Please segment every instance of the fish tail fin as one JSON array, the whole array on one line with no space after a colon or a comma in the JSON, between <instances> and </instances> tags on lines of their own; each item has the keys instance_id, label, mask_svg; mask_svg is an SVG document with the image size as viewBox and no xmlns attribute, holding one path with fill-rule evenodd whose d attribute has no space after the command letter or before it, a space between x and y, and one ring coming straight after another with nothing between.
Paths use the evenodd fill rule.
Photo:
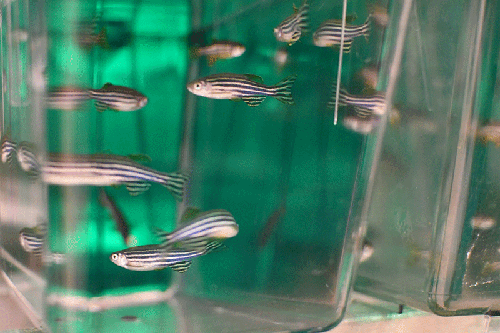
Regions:
<instances>
[{"instance_id":1,"label":"fish tail fin","mask_svg":"<svg viewBox=\"0 0 500 333\"><path fill-rule=\"evenodd\" d=\"M338 96L338 100L339 106L345 106L347 105L346 100L346 98L348 95L347 91L341 86L340 87ZM335 81L332 86L332 94L327 106L329 108L335 108L335 105L337 93L337 82Z\"/></svg>"},{"instance_id":2,"label":"fish tail fin","mask_svg":"<svg viewBox=\"0 0 500 333\"><path fill-rule=\"evenodd\" d=\"M300 8L299 10L301 18L300 26L303 33L307 32L310 30L310 26L309 11L310 10L309 3L305 0L303 4Z\"/></svg>"},{"instance_id":3,"label":"fish tail fin","mask_svg":"<svg viewBox=\"0 0 500 333\"><path fill-rule=\"evenodd\" d=\"M294 102L291 89L295 81L296 81L297 75L294 74L286 78L279 82L275 85L275 93L274 97L283 103L292 105Z\"/></svg>"},{"instance_id":4,"label":"fish tail fin","mask_svg":"<svg viewBox=\"0 0 500 333\"><path fill-rule=\"evenodd\" d=\"M178 201L182 201L183 196L184 194L185 188L189 179L186 175L185 175L181 173L175 172L173 173L168 174L165 178L165 182L163 184L172 194Z\"/></svg>"},{"instance_id":5,"label":"fish tail fin","mask_svg":"<svg viewBox=\"0 0 500 333\"><path fill-rule=\"evenodd\" d=\"M107 32L106 27L103 27L99 33L97 37L97 41L98 45L104 49L109 49L110 47L109 42L108 44Z\"/></svg>"},{"instance_id":6,"label":"fish tail fin","mask_svg":"<svg viewBox=\"0 0 500 333\"><path fill-rule=\"evenodd\" d=\"M372 14L370 13L367 18L365 22L363 23L362 28L362 35L364 35L367 41L370 33L370 25Z\"/></svg>"}]
</instances>

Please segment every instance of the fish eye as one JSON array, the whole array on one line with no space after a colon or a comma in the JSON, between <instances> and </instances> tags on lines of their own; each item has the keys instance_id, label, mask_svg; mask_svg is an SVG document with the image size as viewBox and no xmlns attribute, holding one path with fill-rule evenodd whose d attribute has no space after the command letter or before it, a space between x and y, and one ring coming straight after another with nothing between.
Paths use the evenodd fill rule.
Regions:
<instances>
[{"instance_id":1,"label":"fish eye","mask_svg":"<svg viewBox=\"0 0 500 333\"><path fill-rule=\"evenodd\" d=\"M201 89L201 83L198 82L194 84L194 88L197 90Z\"/></svg>"},{"instance_id":2,"label":"fish eye","mask_svg":"<svg viewBox=\"0 0 500 333\"><path fill-rule=\"evenodd\" d=\"M113 260L117 260L118 259L118 255L116 254L112 254L111 259Z\"/></svg>"}]
</instances>

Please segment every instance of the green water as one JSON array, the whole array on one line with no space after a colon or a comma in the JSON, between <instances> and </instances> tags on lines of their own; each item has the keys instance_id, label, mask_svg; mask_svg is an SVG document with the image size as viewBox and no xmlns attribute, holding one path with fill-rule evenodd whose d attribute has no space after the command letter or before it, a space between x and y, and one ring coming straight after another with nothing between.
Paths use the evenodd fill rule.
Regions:
<instances>
[{"instance_id":1,"label":"green water","mask_svg":"<svg viewBox=\"0 0 500 333\"><path fill-rule=\"evenodd\" d=\"M151 272L134 272L115 265L108 259L111 253L127 247L109 214L98 202L99 188L49 186L49 219L48 250L65 254L66 264L52 264L39 272L47 278L45 315L49 326L55 331L155 331L154 326L164 331L211 332L306 330L311 327L325 327L340 320L345 309L353 257L352 253L359 203L352 201L363 196L364 187L358 185L365 150L370 149L364 137L335 124L333 111L326 108L332 84L338 75L339 49L319 48L312 44L312 30L292 46L276 42L272 29L293 12L292 1L223 1L163 1L52 1L47 3L48 52L47 59L48 87L69 86L100 88L107 82L137 89L148 97L149 103L143 110L132 112L97 112L93 104L86 102L79 111L47 110L47 151L82 154L109 152L120 155L145 154L151 158L150 167L167 173L179 169L190 174L191 179L184 202L178 206L169 192L155 183L144 195L133 197L123 188L107 188L128 221L135 246L158 242L150 230L154 226L170 231L175 228L177 217L186 206L195 206L202 210L225 209L232 213L240 227L238 235L226 241L227 250L196 258L191 268L181 275L169 269ZM298 78L293 87L294 106L287 106L270 97L254 109L241 102L206 99L189 94L184 87L189 80L220 72L247 73L261 76L266 84L274 84L288 75L297 74ZM343 56L342 84L356 94L364 88L354 74L368 63L376 63L380 59L383 32L375 26L369 39L356 38L350 53ZM228 39L244 43L247 49L242 57L218 62L209 68L205 58L189 60L189 48L195 42L209 42L213 39ZM77 40L82 24L98 21L97 33L105 26L110 46L83 49ZM328 1L311 1L311 26L313 31L324 20L341 18L342 6ZM157 306L139 305L146 292L165 292L176 294ZM349 2L347 13L358 16L353 24L361 24L368 16L364 1ZM88 306L90 300L102 300L106 297L122 300L117 309L93 313L104 308ZM289 60L285 66L278 66L273 58L280 47L287 51ZM262 234L266 223L273 214L278 217L274 227ZM123 297L133 294L138 296L129 304Z\"/></svg>"}]
</instances>

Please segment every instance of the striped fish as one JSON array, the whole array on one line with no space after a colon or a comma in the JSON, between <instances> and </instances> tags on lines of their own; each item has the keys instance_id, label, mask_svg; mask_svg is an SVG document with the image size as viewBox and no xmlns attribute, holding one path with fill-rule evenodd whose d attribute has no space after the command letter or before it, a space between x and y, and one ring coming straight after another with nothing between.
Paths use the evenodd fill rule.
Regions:
<instances>
[{"instance_id":1,"label":"striped fish","mask_svg":"<svg viewBox=\"0 0 500 333\"><path fill-rule=\"evenodd\" d=\"M186 246L193 247L203 247L211 242L233 237L238 233L239 228L235 221L233 216L226 210L211 210L194 216L194 218L190 219L187 224L180 227L170 233L165 232L159 229L154 230L155 234L159 237L162 242L162 246L166 248L178 247L185 248Z\"/></svg>"},{"instance_id":2,"label":"striped fish","mask_svg":"<svg viewBox=\"0 0 500 333\"><path fill-rule=\"evenodd\" d=\"M277 40L281 42L285 42L291 45L298 41L302 34L308 31L309 21L308 17L309 11L309 5L306 0L298 10L294 5L294 13L278 25L274 30L274 34Z\"/></svg>"},{"instance_id":3,"label":"striped fish","mask_svg":"<svg viewBox=\"0 0 500 333\"><path fill-rule=\"evenodd\" d=\"M24 251L31 253L40 254L42 253L42 248L46 233L46 227L42 225L38 225L38 226L31 228L26 227L21 230L19 234L19 238L20 244Z\"/></svg>"},{"instance_id":4,"label":"striped fish","mask_svg":"<svg viewBox=\"0 0 500 333\"><path fill-rule=\"evenodd\" d=\"M144 166L127 157L109 154L80 155L49 153L44 163L39 163L33 149L22 142L18 148L17 157L19 164L24 171L35 176L41 176L42 181L48 184L64 186L78 186L82 185L93 186L100 186L125 185L131 195L137 195L147 190L150 186L149 182L161 184L169 190L177 200L181 200L188 177L178 172L168 173L163 173Z\"/></svg>"},{"instance_id":5,"label":"striped fish","mask_svg":"<svg viewBox=\"0 0 500 333\"><path fill-rule=\"evenodd\" d=\"M207 46L201 47L195 47L191 49L190 53L192 57L207 56L208 65L211 66L219 59L226 59L238 57L244 53L246 49L244 45L237 42L229 41L218 41L214 40L212 44Z\"/></svg>"},{"instance_id":6,"label":"striped fish","mask_svg":"<svg viewBox=\"0 0 500 333\"><path fill-rule=\"evenodd\" d=\"M315 45L321 47L331 47L341 44L342 24L342 20L327 20L321 24L319 28L313 33L313 40ZM349 54L353 39L360 36L364 36L367 38L369 34L370 20L370 16L369 16L363 25L352 25L346 23L344 33L344 40L343 51Z\"/></svg>"},{"instance_id":7,"label":"striped fish","mask_svg":"<svg viewBox=\"0 0 500 333\"><path fill-rule=\"evenodd\" d=\"M76 110L80 108L83 103L91 99L91 98L87 89L80 88L76 87L59 87L49 90L46 100L47 108L52 109L70 111Z\"/></svg>"},{"instance_id":8,"label":"striped fish","mask_svg":"<svg viewBox=\"0 0 500 333\"><path fill-rule=\"evenodd\" d=\"M377 116L381 116L385 114L386 108L385 94L381 92L378 92L374 94L365 96L359 95L353 95L347 92L345 89L341 88L339 92L339 97L338 102L340 106L344 106L349 105L353 106L356 113L361 117L371 116L373 115ZM328 104L328 108L334 108L335 106L336 82L332 89L333 94Z\"/></svg>"},{"instance_id":9,"label":"striped fish","mask_svg":"<svg viewBox=\"0 0 500 333\"><path fill-rule=\"evenodd\" d=\"M149 245L133 247L120 251L115 252L110 255L110 260L117 265L133 271L145 271L160 270L168 267L180 273L184 272L190 267L192 259L208 253L218 247L218 243L212 242L201 248L167 249L159 245Z\"/></svg>"},{"instance_id":10,"label":"striped fish","mask_svg":"<svg viewBox=\"0 0 500 333\"><path fill-rule=\"evenodd\" d=\"M134 111L143 108L148 102L148 98L141 93L133 89L127 87L114 85L110 83L106 83L101 89L89 89L88 92L90 97L96 100L95 104L97 110L101 112L107 109L110 109L116 111Z\"/></svg>"},{"instance_id":11,"label":"striped fish","mask_svg":"<svg viewBox=\"0 0 500 333\"><path fill-rule=\"evenodd\" d=\"M14 156L16 153L17 148L17 144L14 142L8 139L5 135L2 140L1 147L1 159L2 163L12 163Z\"/></svg>"},{"instance_id":12,"label":"striped fish","mask_svg":"<svg viewBox=\"0 0 500 333\"><path fill-rule=\"evenodd\" d=\"M278 83L274 86L267 86L262 83L262 78L249 74L235 74L225 73L223 74L213 74L201 79L195 80L187 85L187 89L193 94L214 99L221 99L242 100L250 106L257 106L264 100L266 96L272 96L286 104L294 104L291 92L291 88L296 79L296 74L288 77Z\"/></svg>"}]
</instances>

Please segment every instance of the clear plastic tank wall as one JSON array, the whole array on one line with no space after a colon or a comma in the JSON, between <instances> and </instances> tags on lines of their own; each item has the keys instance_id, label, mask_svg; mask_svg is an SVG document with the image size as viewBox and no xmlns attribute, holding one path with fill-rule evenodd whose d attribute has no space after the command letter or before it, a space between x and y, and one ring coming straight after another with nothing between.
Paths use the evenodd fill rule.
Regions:
<instances>
[{"instance_id":1,"label":"clear plastic tank wall","mask_svg":"<svg viewBox=\"0 0 500 333\"><path fill-rule=\"evenodd\" d=\"M339 123L334 126L334 110L327 108L339 70L339 47L320 48L313 44L312 34L325 19L342 19L342 4L325 1L310 2L310 32L302 35L299 41L291 46L276 41L273 30L280 22L293 13L292 1L193 1L193 31L189 37L193 47L208 44L215 40L230 40L243 43L247 49L241 57L217 62L213 67L202 57L191 62L189 80L217 73L259 74L265 83L271 85L292 74L298 75L291 91L296 104L289 106L269 97L256 107L250 107L242 101L234 102L188 95L183 160L183 166L193 172L186 205L207 209L226 209L233 214L240 227L238 235L226 242L228 251L202 257L182 276L176 297L185 315L185 326L189 332L232 332L236 326L251 331L270 331L323 329L339 322L345 310L357 250L361 247L363 229L360 224L361 208L370 168L374 145L367 142L364 136L340 125L347 109L340 108ZM353 93L359 93L365 88L356 73L368 64L376 67L381 56L384 27L373 23L369 38L360 37L354 40L351 53L344 53L340 72L342 85ZM369 14L365 2L349 1L345 12L353 19L350 24L362 24ZM285 62L280 61L282 55L287 58Z\"/></svg>"},{"instance_id":2,"label":"clear plastic tank wall","mask_svg":"<svg viewBox=\"0 0 500 333\"><path fill-rule=\"evenodd\" d=\"M496 177L492 167L498 152L492 142L480 141L479 130L495 119L495 84L498 56L496 19L498 15L498 4L488 1L431 2L421 1L407 1L403 7L394 5L387 33L386 50L394 49L400 32L397 27L407 18L408 32L404 41L403 57L392 105L401 112L400 124L388 126L380 141L381 152L377 170L373 172L374 189L370 199L366 201L367 239L375 248L371 258L360 265L355 288L361 292L445 315L481 313L498 308L494 284L498 277L497 243L493 241L498 219L495 200ZM382 77L390 78L390 64L382 66ZM405 5L408 15L404 16Z\"/></svg>"},{"instance_id":3,"label":"clear plastic tank wall","mask_svg":"<svg viewBox=\"0 0 500 333\"><path fill-rule=\"evenodd\" d=\"M1 136L17 141L28 141L33 142L43 149L44 145L45 123L42 99L45 87L43 76L46 61L45 52L46 39L45 28L45 17L37 14L44 12L43 1L3 1L0 8L1 20L0 30L1 100ZM47 222L47 189L43 184L30 180L19 168L14 158L13 163L0 163L0 240L2 285L10 287L13 298L18 300L28 316L35 325L42 326L43 300L43 291L46 286L41 261L23 250L19 241L19 232L26 227L34 227Z\"/></svg>"}]
</instances>

